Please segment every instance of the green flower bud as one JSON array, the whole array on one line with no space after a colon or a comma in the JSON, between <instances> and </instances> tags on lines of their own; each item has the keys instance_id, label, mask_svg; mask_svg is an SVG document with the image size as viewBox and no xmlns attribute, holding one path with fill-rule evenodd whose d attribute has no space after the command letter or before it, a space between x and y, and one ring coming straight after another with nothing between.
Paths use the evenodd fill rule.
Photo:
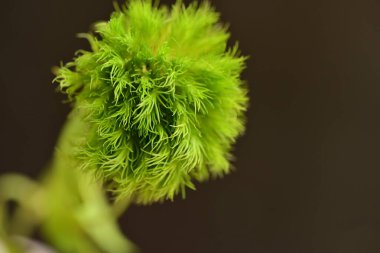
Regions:
<instances>
[{"instance_id":1,"label":"green flower bud","mask_svg":"<svg viewBox=\"0 0 380 253\"><path fill-rule=\"evenodd\" d=\"M64 92L68 94L75 108L82 112L88 127L84 134L85 141L80 147L80 161L84 167L93 170L107 182L112 182L109 187L121 197L129 197L138 203L149 203L166 199L171 199L178 193L185 194L185 187L194 188L193 180L201 181L213 176L223 175L230 171L231 146L244 129L244 112L247 107L247 92L240 78L240 74L245 65L245 57L239 56L237 46L228 49L227 42L229 35L225 26L219 24L219 14L206 3L186 6L179 2L170 8L157 6L148 1L136 1L131 1L124 7L115 11L108 22L101 22L96 24L92 33L83 35L90 41L92 51L79 51L77 58L58 69L56 80Z\"/></svg>"}]
</instances>

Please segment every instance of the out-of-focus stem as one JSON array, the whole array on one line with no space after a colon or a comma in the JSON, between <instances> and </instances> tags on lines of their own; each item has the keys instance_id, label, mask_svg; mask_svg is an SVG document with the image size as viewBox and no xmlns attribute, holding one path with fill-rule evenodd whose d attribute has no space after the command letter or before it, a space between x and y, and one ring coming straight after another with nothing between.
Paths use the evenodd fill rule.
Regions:
<instances>
[{"instance_id":1,"label":"out-of-focus stem","mask_svg":"<svg viewBox=\"0 0 380 253\"><path fill-rule=\"evenodd\" d=\"M128 201L110 205L107 199L102 186L102 182L96 181L94 176L89 173L80 170L80 163L74 154L76 146L83 136L86 130L86 125L83 121L83 117L78 110L74 110L70 115L63 129L51 164L45 172L39 184L21 175L5 175L0 178L0 238L12 252L18 253L13 241L9 239L13 235L27 235L37 226L41 228L41 232L48 242L60 252L67 252L80 253L85 252L98 253L102 252L115 253L125 253L136 252L134 245L121 233L117 223L117 216L124 212L128 205ZM19 204L11 223L6 213L6 205L7 201L13 201Z\"/></svg>"},{"instance_id":2,"label":"out-of-focus stem","mask_svg":"<svg viewBox=\"0 0 380 253\"><path fill-rule=\"evenodd\" d=\"M88 172L84 172L80 170L80 163L74 155L76 146L82 139L87 130L80 111L74 110L70 115L59 139L56 151L50 172L45 179L45 184L50 198L47 202L48 208L51 212L52 216L47 218L47 223L44 228L47 236L60 247L67 248L68 252L99 252L126 253L134 251L134 246L121 232L117 223L117 219L112 206L108 202L102 187L102 182L96 181L94 176ZM77 240L77 246L68 246L72 240ZM82 238L78 242L78 237L73 238L73 233ZM66 232L66 236L62 236L62 231ZM125 209L117 212L125 211ZM74 247L82 247L77 249Z\"/></svg>"}]
</instances>

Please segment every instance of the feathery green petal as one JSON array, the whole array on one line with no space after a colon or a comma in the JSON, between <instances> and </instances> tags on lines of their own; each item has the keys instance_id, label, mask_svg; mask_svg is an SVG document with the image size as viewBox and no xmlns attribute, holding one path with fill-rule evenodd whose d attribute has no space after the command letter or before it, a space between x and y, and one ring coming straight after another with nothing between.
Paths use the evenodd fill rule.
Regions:
<instances>
[{"instance_id":1,"label":"feathery green petal","mask_svg":"<svg viewBox=\"0 0 380 253\"><path fill-rule=\"evenodd\" d=\"M124 7L115 11L108 22L101 22L96 24L92 33L80 35L89 41L92 51L79 51L77 57L58 70L56 80L77 109L85 115L88 126L88 132L84 133L86 141L79 148L79 156L84 167L93 170L107 182L112 182L110 187L121 197L132 197L135 202L144 204L173 198L178 193L185 194L185 188L194 189L193 180L204 180L214 175L222 175L230 171L231 146L244 129L244 114L248 103L247 92L240 78L241 72L245 66L245 58L239 55L237 46L230 49L226 46L229 34L225 26L219 24L219 15L208 3L185 5L178 1L171 9L152 4L151 1L132 0Z\"/></svg>"}]
</instances>

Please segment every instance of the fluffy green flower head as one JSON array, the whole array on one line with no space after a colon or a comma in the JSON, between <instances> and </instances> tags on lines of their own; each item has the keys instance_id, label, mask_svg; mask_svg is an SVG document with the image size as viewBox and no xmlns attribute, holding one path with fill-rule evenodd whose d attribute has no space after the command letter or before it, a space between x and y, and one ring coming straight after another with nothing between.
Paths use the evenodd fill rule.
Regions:
<instances>
[{"instance_id":1,"label":"fluffy green flower head","mask_svg":"<svg viewBox=\"0 0 380 253\"><path fill-rule=\"evenodd\" d=\"M240 77L244 64L245 58L238 55L236 46L228 50L227 43L229 36L225 26L219 23L219 15L207 3L185 6L179 2L170 8L157 6L150 1L131 0L124 8L115 10L109 21L96 24L92 33L84 35L91 44L92 51L80 51L76 58L58 70L56 80L72 101L75 108L81 111L85 116L88 128L84 134L86 142L80 147L80 158L84 167L91 169L101 176L119 196L131 197L136 203L149 203L166 199L171 199L178 193L184 194L186 187L194 188L193 182L224 174L230 171L231 146L244 129L244 112L247 106L247 94Z\"/></svg>"}]
</instances>

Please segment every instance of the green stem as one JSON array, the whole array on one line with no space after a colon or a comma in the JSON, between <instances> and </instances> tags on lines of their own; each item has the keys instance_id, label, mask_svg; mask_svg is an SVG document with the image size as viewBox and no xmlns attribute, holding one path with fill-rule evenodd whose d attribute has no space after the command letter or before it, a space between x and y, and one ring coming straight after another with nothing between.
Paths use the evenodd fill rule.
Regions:
<instances>
[{"instance_id":1,"label":"green stem","mask_svg":"<svg viewBox=\"0 0 380 253\"><path fill-rule=\"evenodd\" d=\"M15 216L13 227L20 228L29 223L28 227L35 227L39 225L42 233L48 242L60 252L73 252L78 253L87 252L98 253L102 252L115 253L128 253L136 251L134 246L121 232L117 223L117 216L126 210L129 202L109 204L102 186L102 182L96 181L94 176L80 170L80 163L73 152L86 130L86 125L78 110L74 110L70 115L61 133L52 163L43 177L40 185L22 176L11 175L2 177L0 181L0 204L3 208L8 200L13 200L20 204L19 212L30 216L20 215ZM9 225L4 223L7 219L5 209L0 207L1 225L0 232L5 235L9 233ZM16 228L15 233L20 234Z\"/></svg>"},{"instance_id":2,"label":"green stem","mask_svg":"<svg viewBox=\"0 0 380 253\"><path fill-rule=\"evenodd\" d=\"M83 117L78 110L74 110L69 117L60 137L58 143L57 148L51 169L51 173L45 180L49 193L52 198L48 202L49 207L51 207L54 215L51 219L53 226L47 225L47 235L61 246L66 248L70 241L62 236L62 230L66 231L72 241L72 233L85 233L81 236L81 240L77 242L78 251L72 251L76 248L69 248L67 252L98 252L93 249L89 250L89 247L93 244L103 252L118 253L123 253L132 252L135 248L121 232L117 223L117 218L114 213L113 207L108 202L102 187L102 182L96 181L94 176L88 172L84 172L80 170L80 163L75 157L74 152L76 147L87 130L87 125L83 122ZM56 220L58 212L60 219ZM125 211L126 205L123 210L117 212Z\"/></svg>"},{"instance_id":3,"label":"green stem","mask_svg":"<svg viewBox=\"0 0 380 253\"><path fill-rule=\"evenodd\" d=\"M0 176L0 247L6 247L7 252L16 253L21 253L22 251L12 238L9 236L16 233L25 235L29 234L34 226L38 223L39 217L36 207L38 200L34 197L39 190L37 183L21 175L15 174L8 174ZM23 208L18 210L16 217L10 217L7 212L7 205L11 200L19 204ZM22 227L20 225L21 221L23 221Z\"/></svg>"}]
</instances>

